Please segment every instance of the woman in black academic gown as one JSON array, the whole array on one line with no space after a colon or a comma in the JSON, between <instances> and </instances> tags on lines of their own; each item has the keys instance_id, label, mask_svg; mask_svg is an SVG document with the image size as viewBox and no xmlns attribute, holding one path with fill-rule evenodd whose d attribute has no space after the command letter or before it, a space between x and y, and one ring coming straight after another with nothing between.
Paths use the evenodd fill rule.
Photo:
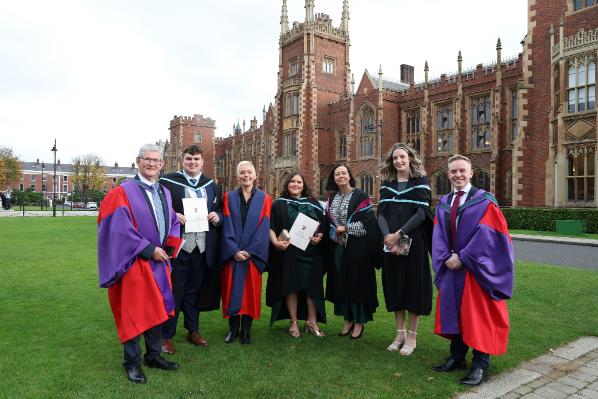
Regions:
<instances>
[{"instance_id":1,"label":"woman in black academic gown","mask_svg":"<svg viewBox=\"0 0 598 399\"><path fill-rule=\"evenodd\" d=\"M379 261L382 248L382 242L379 230L369 197L364 191L354 187L355 181L349 169L343 165L336 165L327 179L326 189L333 192L328 199L327 214L330 223L329 234L334 244L331 249L334 266L330 267L327 282L327 298L335 303L333 314L344 317L344 324L339 336L349 336L353 339L361 338L366 322L373 320L373 314L378 306L375 267Z\"/></svg>"},{"instance_id":2,"label":"woman in black academic gown","mask_svg":"<svg viewBox=\"0 0 598 399\"><path fill-rule=\"evenodd\" d=\"M384 244L388 251L384 253L384 262L382 270L382 282L387 310L395 313L396 332L395 340L387 347L389 351L400 351L401 355L411 355L416 346L416 338L420 315L429 315L431 311L432 293L432 282L428 254L431 247L431 236L433 224L433 217L430 211L431 191L422 162L416 152L406 144L397 143L390 150L386 159L386 164L381 171L384 179L381 186L378 210L378 222L384 238ZM408 255L399 255L396 246L402 236L412 239ZM405 312L409 317L409 329L405 329Z\"/></svg>"},{"instance_id":3,"label":"woman in black academic gown","mask_svg":"<svg viewBox=\"0 0 598 399\"><path fill-rule=\"evenodd\" d=\"M272 203L270 235L271 249L269 261L266 303L272 308L271 325L277 320L290 319L288 334L297 339L300 335L298 320L306 320L305 332L321 337L325 335L316 322L326 322L323 283L322 238L327 226L325 212L319 202L311 197L311 192L302 175L297 173L289 176L284 184L281 195ZM319 222L319 228L311 239L305 251L290 244L288 238L281 234L283 230L290 231L299 213Z\"/></svg>"}]
</instances>

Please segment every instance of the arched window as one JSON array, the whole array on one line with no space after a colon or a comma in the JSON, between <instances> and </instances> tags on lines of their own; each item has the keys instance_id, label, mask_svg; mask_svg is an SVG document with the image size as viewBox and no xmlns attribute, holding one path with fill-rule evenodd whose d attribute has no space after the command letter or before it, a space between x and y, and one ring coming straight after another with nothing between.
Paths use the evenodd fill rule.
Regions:
<instances>
[{"instance_id":1,"label":"arched window","mask_svg":"<svg viewBox=\"0 0 598 399\"><path fill-rule=\"evenodd\" d=\"M453 128L454 124L453 117L453 107L451 103L437 105L436 122L436 151L439 153L451 152L453 145Z\"/></svg>"},{"instance_id":2,"label":"arched window","mask_svg":"<svg viewBox=\"0 0 598 399\"><path fill-rule=\"evenodd\" d=\"M347 155L347 140L346 133L344 129L341 129L337 131L337 159L341 160L342 159L346 159Z\"/></svg>"},{"instance_id":3,"label":"arched window","mask_svg":"<svg viewBox=\"0 0 598 399\"><path fill-rule=\"evenodd\" d=\"M360 126L360 151L359 153L360 157L369 157L374 156L375 130L375 114L373 108L369 106L364 106L359 114Z\"/></svg>"},{"instance_id":4,"label":"arched window","mask_svg":"<svg viewBox=\"0 0 598 399\"><path fill-rule=\"evenodd\" d=\"M442 171L437 173L434 179L435 185L434 189L435 189L434 195L438 197L449 193L451 189L451 185L446 172Z\"/></svg>"},{"instance_id":5,"label":"arched window","mask_svg":"<svg viewBox=\"0 0 598 399\"><path fill-rule=\"evenodd\" d=\"M471 142L473 150L480 150L490 148L490 116L491 112L490 107L490 95L473 98L471 104Z\"/></svg>"},{"instance_id":6,"label":"arched window","mask_svg":"<svg viewBox=\"0 0 598 399\"><path fill-rule=\"evenodd\" d=\"M366 173L361 175L360 175L357 180L358 180L358 187L368 194L368 196L372 197L374 192L374 177Z\"/></svg>"},{"instance_id":7,"label":"arched window","mask_svg":"<svg viewBox=\"0 0 598 399\"><path fill-rule=\"evenodd\" d=\"M506 172L505 177L505 197L507 201L511 201L512 199L512 187L513 189L512 180L512 169L508 169Z\"/></svg>"},{"instance_id":8,"label":"arched window","mask_svg":"<svg viewBox=\"0 0 598 399\"><path fill-rule=\"evenodd\" d=\"M195 131L194 134L194 141L197 143L201 143L202 141L202 136L200 132L199 131Z\"/></svg>"},{"instance_id":9,"label":"arched window","mask_svg":"<svg viewBox=\"0 0 598 399\"><path fill-rule=\"evenodd\" d=\"M406 131L407 143L419 153L421 153L420 132L420 111L421 110L417 109L406 111Z\"/></svg>"},{"instance_id":10,"label":"arched window","mask_svg":"<svg viewBox=\"0 0 598 399\"><path fill-rule=\"evenodd\" d=\"M568 148L567 194L567 201L568 205L579 206L587 206L595 204L595 193L594 189L595 171L595 146L577 146Z\"/></svg>"},{"instance_id":11,"label":"arched window","mask_svg":"<svg viewBox=\"0 0 598 399\"><path fill-rule=\"evenodd\" d=\"M484 190L489 191L490 191L490 178L488 173L482 170L476 170L478 171L474 171L473 177L471 182L473 186L484 189Z\"/></svg>"}]
</instances>

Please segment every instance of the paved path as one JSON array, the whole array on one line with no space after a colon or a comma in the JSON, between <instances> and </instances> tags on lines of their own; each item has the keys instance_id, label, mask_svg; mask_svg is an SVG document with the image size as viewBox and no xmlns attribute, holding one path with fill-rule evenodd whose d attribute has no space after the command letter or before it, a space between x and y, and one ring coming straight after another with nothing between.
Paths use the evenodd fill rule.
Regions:
<instances>
[{"instance_id":1,"label":"paved path","mask_svg":"<svg viewBox=\"0 0 598 399\"><path fill-rule=\"evenodd\" d=\"M578 242L565 241L565 237L539 237L548 239L545 241L528 241L515 238L513 240L516 260L536 262L544 264L568 266L598 270L598 261L597 257L598 253L598 240L589 240L593 242L588 244L582 241ZM554 241L553 238L560 238L563 240Z\"/></svg>"},{"instance_id":2,"label":"paved path","mask_svg":"<svg viewBox=\"0 0 598 399\"><path fill-rule=\"evenodd\" d=\"M540 357L524 363L510 372L491 377L480 386L458 396L459 399L493 399L497 398L508 399L536 399L545 398L549 399L582 398L598 399L598 337L583 337L571 343Z\"/></svg>"}]
</instances>

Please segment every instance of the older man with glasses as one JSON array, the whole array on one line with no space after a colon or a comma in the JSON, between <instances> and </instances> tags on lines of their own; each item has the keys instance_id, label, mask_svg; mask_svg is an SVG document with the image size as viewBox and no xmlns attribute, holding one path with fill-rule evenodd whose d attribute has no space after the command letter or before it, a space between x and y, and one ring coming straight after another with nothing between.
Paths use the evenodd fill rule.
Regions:
<instances>
[{"instance_id":1,"label":"older man with glasses","mask_svg":"<svg viewBox=\"0 0 598 399\"><path fill-rule=\"evenodd\" d=\"M169 191L156 182L163 164L159 148L151 143L141 146L136 160L139 172L135 178L127 180L108 193L101 205L98 218L98 263L100 287L108 288L108 294L120 341L124 349L124 366L129 380L136 383L146 383L146 378L141 368L141 356L140 335L144 336L146 347L144 361L148 367L174 371L179 368L178 364L161 358L160 327L169 317L174 315L174 302L170 278L171 260L164 248L180 244L179 234L180 224L173 210Z\"/></svg>"}]
</instances>

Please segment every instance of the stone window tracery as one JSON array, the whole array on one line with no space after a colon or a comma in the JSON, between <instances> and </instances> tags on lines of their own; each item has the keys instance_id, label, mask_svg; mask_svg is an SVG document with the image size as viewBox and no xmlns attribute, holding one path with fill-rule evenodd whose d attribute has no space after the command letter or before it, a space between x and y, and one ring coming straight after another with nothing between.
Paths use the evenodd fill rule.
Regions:
<instances>
[{"instance_id":1,"label":"stone window tracery","mask_svg":"<svg viewBox=\"0 0 598 399\"><path fill-rule=\"evenodd\" d=\"M567 201L568 205L579 206L589 206L595 203L595 154L596 149L595 145L588 145L584 146L573 146L568 148L567 194Z\"/></svg>"},{"instance_id":2,"label":"stone window tracery","mask_svg":"<svg viewBox=\"0 0 598 399\"><path fill-rule=\"evenodd\" d=\"M419 109L414 109L406 112L406 131L407 143L419 153L421 153L420 111Z\"/></svg>"},{"instance_id":3,"label":"stone window tracery","mask_svg":"<svg viewBox=\"0 0 598 399\"><path fill-rule=\"evenodd\" d=\"M337 159L341 160L342 159L346 159L347 155L347 140L346 133L344 129L342 129L337 131Z\"/></svg>"},{"instance_id":4,"label":"stone window tracery","mask_svg":"<svg viewBox=\"0 0 598 399\"><path fill-rule=\"evenodd\" d=\"M570 60L568 65L567 86L568 113L582 112L595 109L596 103L596 60L592 57L587 56Z\"/></svg>"},{"instance_id":5,"label":"stone window tracery","mask_svg":"<svg viewBox=\"0 0 598 399\"><path fill-rule=\"evenodd\" d=\"M481 188L487 191L490 191L490 177L488 173L486 171L482 170L477 170L476 172L475 170L471 181L472 185L476 187Z\"/></svg>"},{"instance_id":6,"label":"stone window tracery","mask_svg":"<svg viewBox=\"0 0 598 399\"><path fill-rule=\"evenodd\" d=\"M360 139L359 144L360 152L359 150L360 157L370 157L374 156L375 130L375 116L373 108L368 105L368 106L363 107L359 115L360 125Z\"/></svg>"},{"instance_id":7,"label":"stone window tracery","mask_svg":"<svg viewBox=\"0 0 598 399\"><path fill-rule=\"evenodd\" d=\"M451 188L451 185L446 172L442 171L436 174L433 180L434 184L434 194L437 198L450 192Z\"/></svg>"},{"instance_id":8,"label":"stone window tracery","mask_svg":"<svg viewBox=\"0 0 598 399\"><path fill-rule=\"evenodd\" d=\"M490 140L491 136L490 129L490 121L491 113L490 96L474 97L471 102L471 142L473 150L481 150L490 148Z\"/></svg>"},{"instance_id":9,"label":"stone window tracery","mask_svg":"<svg viewBox=\"0 0 598 399\"><path fill-rule=\"evenodd\" d=\"M291 130L283 133L283 156L287 157L290 156L296 156L297 150L297 136L295 130Z\"/></svg>"},{"instance_id":10,"label":"stone window tracery","mask_svg":"<svg viewBox=\"0 0 598 399\"><path fill-rule=\"evenodd\" d=\"M365 173L358 177L358 184L360 189L361 189L368 194L368 196L372 197L374 192L374 179L372 175Z\"/></svg>"},{"instance_id":11,"label":"stone window tracery","mask_svg":"<svg viewBox=\"0 0 598 399\"><path fill-rule=\"evenodd\" d=\"M450 152L453 147L453 129L454 125L453 116L453 108L452 104L449 103L445 104L437 105L436 122L436 152L443 153Z\"/></svg>"}]
</instances>

